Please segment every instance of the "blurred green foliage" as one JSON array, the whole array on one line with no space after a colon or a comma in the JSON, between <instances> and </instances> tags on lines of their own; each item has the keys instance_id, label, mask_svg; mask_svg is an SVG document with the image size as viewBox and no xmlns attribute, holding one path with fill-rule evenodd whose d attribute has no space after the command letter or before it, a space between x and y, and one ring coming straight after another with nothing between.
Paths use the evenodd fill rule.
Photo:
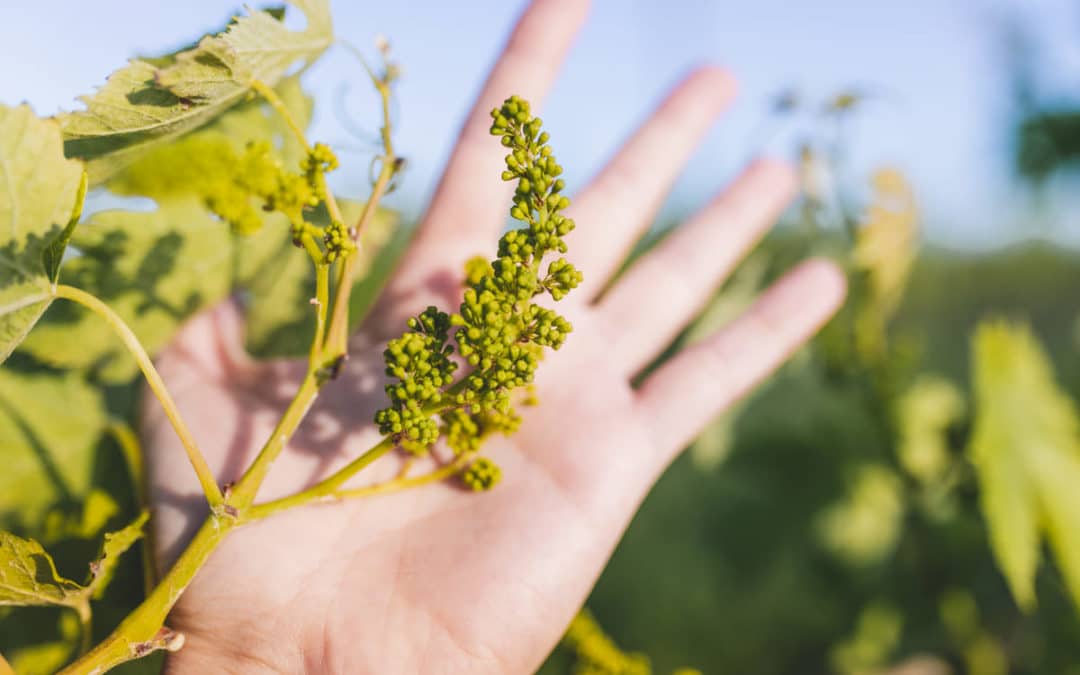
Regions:
<instances>
[{"instance_id":1,"label":"blurred green foliage","mask_svg":"<svg viewBox=\"0 0 1080 675\"><path fill-rule=\"evenodd\" d=\"M1019 611L992 553L971 466L962 460L969 429L945 421L958 418L956 392L970 401L970 340L977 324L988 314L1028 321L1053 356L1059 382L1073 397L1080 395L1080 346L1075 325L1079 308L1067 289L1080 288L1080 254L1036 243L979 255L936 249L924 250L913 263L907 289L890 329L917 345L908 378L922 387L949 428L944 449L959 472L946 503L935 502L918 470L906 473L896 452L899 444L868 399L865 380L841 376L821 358L799 356L748 401L734 423L734 441L725 462L705 471L689 452L674 464L647 499L587 603L605 629L623 648L648 654L659 674L689 663L707 673L846 673L879 655L878 666L928 654L944 659L955 672L975 675L1061 673L1080 664L1080 620L1055 567L1043 565L1035 581L1040 605L1028 616ZM821 535L821 520L856 493L869 470L871 506L897 488L905 503L898 523L890 505L871 535L884 539L891 527L897 529L879 555L860 560L836 554ZM775 233L761 249L772 261L770 277L807 248L806 236L792 228ZM543 673L568 672L569 654L555 653ZM828 333L814 347L820 353Z\"/></svg>"}]
</instances>

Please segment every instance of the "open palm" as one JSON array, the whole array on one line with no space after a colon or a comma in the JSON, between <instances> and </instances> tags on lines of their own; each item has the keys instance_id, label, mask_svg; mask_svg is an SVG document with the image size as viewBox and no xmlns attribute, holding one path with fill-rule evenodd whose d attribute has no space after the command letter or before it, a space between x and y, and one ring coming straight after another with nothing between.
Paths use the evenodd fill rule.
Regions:
<instances>
[{"instance_id":1,"label":"open palm","mask_svg":"<svg viewBox=\"0 0 1080 675\"><path fill-rule=\"evenodd\" d=\"M759 162L606 289L626 253L653 217L681 166L734 93L731 78L716 68L702 68L687 77L570 208L579 228L568 239L571 260L586 274L586 283L559 305L576 328L563 349L546 359L538 374L539 407L526 409L522 430L511 438L493 437L484 450L504 469L500 486L479 496L445 483L387 496L301 508L240 528L215 552L177 606L168 624L187 635L187 646L169 661L170 672L500 672L532 672L546 656L588 592L638 505L664 468L709 420L770 372L828 318L843 299L843 278L835 268L821 261L805 262L766 292L748 312L711 338L679 354L634 387L631 379L665 347L784 208L795 188L790 171L779 163ZM538 101L548 88L586 10L583 0L537 0L522 18L473 111L410 250L378 305L353 341L351 358L342 377L329 385L265 483L259 501L290 494L317 481L379 440L369 420L384 403L381 350L386 339L404 329L404 319L430 304L456 308L463 261L493 251L510 195L490 188L501 171L503 151L487 133L487 111L513 92ZM305 363L251 361L240 349L241 321L228 304L191 321L160 361L160 369L221 483L237 479L265 440L304 372ZM145 427L162 562L169 563L205 515L201 492L165 419L149 402ZM388 458L358 479L367 482L394 475L401 460Z\"/></svg>"}]
</instances>

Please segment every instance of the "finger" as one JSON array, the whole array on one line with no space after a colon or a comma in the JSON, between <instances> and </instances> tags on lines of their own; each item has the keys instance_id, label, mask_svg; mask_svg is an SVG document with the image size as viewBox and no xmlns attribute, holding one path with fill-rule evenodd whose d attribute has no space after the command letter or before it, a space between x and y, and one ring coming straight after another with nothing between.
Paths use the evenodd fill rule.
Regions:
<instances>
[{"instance_id":1,"label":"finger","mask_svg":"<svg viewBox=\"0 0 1080 675\"><path fill-rule=\"evenodd\" d=\"M424 283L425 278L448 275L452 280L461 277L463 263L471 256L490 249L506 219L513 186L499 184L506 149L489 132L491 122L490 111L513 93L530 100L536 108L554 82L559 69L586 15L588 4L587 0L535 0L523 14L468 116L429 208L398 273L388 288L390 298Z\"/></svg>"},{"instance_id":2,"label":"finger","mask_svg":"<svg viewBox=\"0 0 1080 675\"><path fill-rule=\"evenodd\" d=\"M663 349L700 310L731 270L771 226L795 194L797 182L791 168L773 161L759 161L747 169L734 183L683 226L674 231L627 271L597 305L600 321L618 327L621 338L612 345L615 361L630 375L643 367Z\"/></svg>"},{"instance_id":3,"label":"finger","mask_svg":"<svg viewBox=\"0 0 1080 675\"><path fill-rule=\"evenodd\" d=\"M567 214L583 225L573 233L574 263L587 272L582 288L574 295L580 299L591 299L600 292L645 229L651 224L676 178L704 136L734 96L736 86L733 77L720 67L703 67L690 74L671 91L662 104L582 193L574 199Z\"/></svg>"},{"instance_id":4,"label":"finger","mask_svg":"<svg viewBox=\"0 0 1080 675\"><path fill-rule=\"evenodd\" d=\"M805 262L768 289L745 314L707 339L684 350L646 379L638 391L636 405L664 456L659 459L666 464L679 451L691 442L711 420L771 373L791 354L814 334L842 305L847 285L842 273L833 263L818 259Z\"/></svg>"}]
</instances>

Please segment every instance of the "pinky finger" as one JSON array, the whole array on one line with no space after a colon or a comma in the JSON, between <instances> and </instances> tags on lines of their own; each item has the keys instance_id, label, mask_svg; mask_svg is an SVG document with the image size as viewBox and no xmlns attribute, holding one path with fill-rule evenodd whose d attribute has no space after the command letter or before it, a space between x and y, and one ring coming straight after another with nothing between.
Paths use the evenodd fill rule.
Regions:
<instances>
[{"instance_id":1,"label":"pinky finger","mask_svg":"<svg viewBox=\"0 0 1080 675\"><path fill-rule=\"evenodd\" d=\"M841 307L846 291L844 275L834 264L823 260L810 260L791 271L766 291L746 313L707 339L684 350L646 379L638 390L637 406L654 436L654 446L665 454L658 459L665 464L703 430L708 423L770 374L813 335Z\"/></svg>"}]
</instances>

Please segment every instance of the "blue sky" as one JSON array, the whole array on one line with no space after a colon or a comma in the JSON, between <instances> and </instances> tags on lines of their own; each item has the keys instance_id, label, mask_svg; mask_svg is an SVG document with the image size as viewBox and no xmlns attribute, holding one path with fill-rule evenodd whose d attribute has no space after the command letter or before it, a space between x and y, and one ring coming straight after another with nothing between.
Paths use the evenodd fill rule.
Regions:
<instances>
[{"instance_id":1,"label":"blue sky","mask_svg":"<svg viewBox=\"0 0 1080 675\"><path fill-rule=\"evenodd\" d=\"M1006 161L1008 100L997 20L1006 12L1016 12L1037 26L1051 79L1076 92L1080 75L1080 11L1068 0L910 0L904 3L837 0L796 3L785 0L594 0L592 15L544 112L571 184L580 184L597 169L679 75L698 62L715 62L731 68L740 80L740 99L703 146L676 189L667 208L669 214L684 213L708 197L753 154L769 98L784 87L796 86L811 100L855 85L875 95L851 130L853 166L860 171L885 163L904 168L915 181L925 212L927 235L936 242L971 247L992 245L1033 233L1023 199L1009 180ZM415 213L434 184L464 112L523 4L520 0L433 1L405 0L374 2L333 0L339 36L359 45L369 46L375 33L387 34L407 72L400 88L399 148L412 160L404 189L395 197L399 207ZM43 115L66 107L130 56L180 44L219 24L237 8L237 0L136 1L4 0L0 39L6 65L0 72L0 102L28 101ZM335 52L310 73L309 86L321 97L313 136L358 149L353 162L365 170L339 177L343 185L360 185L368 162L334 110L336 99L358 120L374 120L373 100L349 55ZM1080 240L1080 209L1054 209L1055 231ZM794 132L778 137L766 150L775 155L791 150Z\"/></svg>"}]
</instances>

